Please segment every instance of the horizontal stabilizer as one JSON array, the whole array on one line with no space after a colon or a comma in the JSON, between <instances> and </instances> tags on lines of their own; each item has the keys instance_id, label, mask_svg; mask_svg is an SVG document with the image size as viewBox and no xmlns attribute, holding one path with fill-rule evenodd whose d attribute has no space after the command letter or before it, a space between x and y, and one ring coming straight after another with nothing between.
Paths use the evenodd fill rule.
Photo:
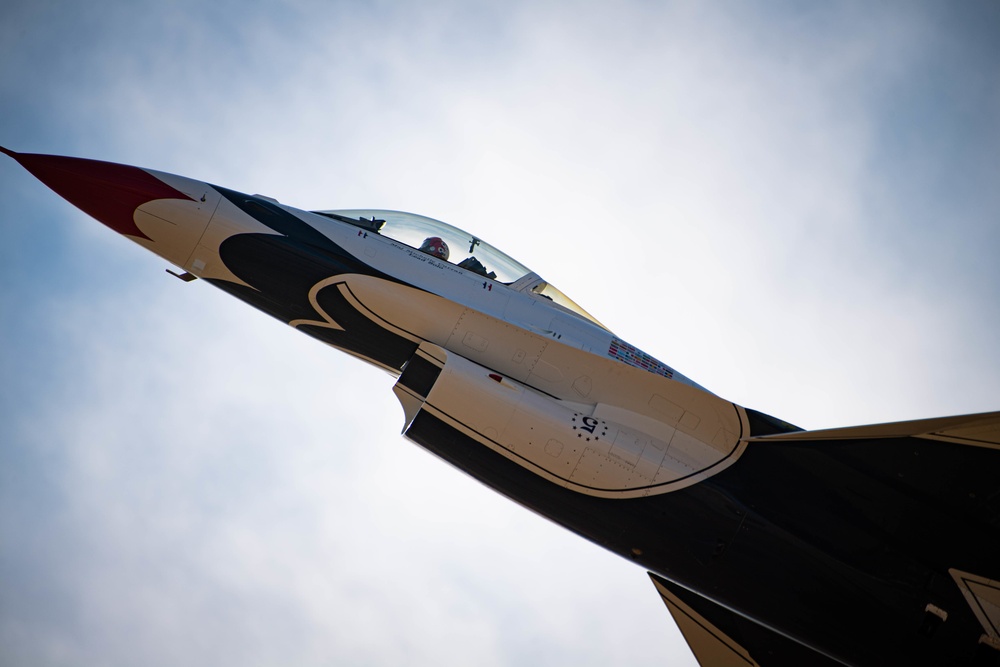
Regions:
<instances>
[{"instance_id":1,"label":"horizontal stabilizer","mask_svg":"<svg viewBox=\"0 0 1000 667\"><path fill-rule=\"evenodd\" d=\"M994 648L1000 650L1000 582L955 569L948 570L963 594L986 633L979 641L985 643Z\"/></svg>"},{"instance_id":2,"label":"horizontal stabilizer","mask_svg":"<svg viewBox=\"0 0 1000 667\"><path fill-rule=\"evenodd\" d=\"M756 623L650 572L653 583L702 667L786 667L806 665L818 667L833 667L839 663L814 650Z\"/></svg>"},{"instance_id":3,"label":"horizontal stabilizer","mask_svg":"<svg viewBox=\"0 0 1000 667\"><path fill-rule=\"evenodd\" d=\"M1000 412L978 414L839 428L810 431L798 431L753 437L749 441L816 441L886 439L908 437L915 437L989 448L1000 449Z\"/></svg>"}]
</instances>

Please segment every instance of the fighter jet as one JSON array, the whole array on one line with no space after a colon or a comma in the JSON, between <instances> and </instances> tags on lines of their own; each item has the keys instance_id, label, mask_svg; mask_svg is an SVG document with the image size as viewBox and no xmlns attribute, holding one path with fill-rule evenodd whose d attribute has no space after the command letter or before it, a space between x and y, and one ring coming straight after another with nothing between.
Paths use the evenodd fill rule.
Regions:
<instances>
[{"instance_id":1,"label":"fighter jet","mask_svg":"<svg viewBox=\"0 0 1000 667\"><path fill-rule=\"evenodd\" d=\"M332 347L349 353L398 377L393 389L405 412L403 435L496 491L643 568L702 665L1000 665L1000 412L810 432L720 397L619 337L536 273L472 233L421 215L387 210L299 210L272 199L154 170L77 158L2 151L82 211L176 266L168 271L184 281L203 280Z\"/></svg>"}]
</instances>

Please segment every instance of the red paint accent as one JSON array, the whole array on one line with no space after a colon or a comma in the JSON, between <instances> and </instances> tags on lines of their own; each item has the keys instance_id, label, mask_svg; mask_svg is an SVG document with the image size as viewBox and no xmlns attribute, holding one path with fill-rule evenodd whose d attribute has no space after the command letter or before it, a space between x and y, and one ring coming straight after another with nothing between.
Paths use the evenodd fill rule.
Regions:
<instances>
[{"instance_id":1,"label":"red paint accent","mask_svg":"<svg viewBox=\"0 0 1000 667\"><path fill-rule=\"evenodd\" d=\"M493 373L492 373L488 375L489 378L499 383L502 381L502 377L500 375Z\"/></svg>"},{"instance_id":2,"label":"red paint accent","mask_svg":"<svg viewBox=\"0 0 1000 667\"><path fill-rule=\"evenodd\" d=\"M162 199L193 199L137 167L101 161L52 155L16 153L0 146L0 151L12 157L37 178L66 200L83 211L121 234L149 239L136 225L133 217L136 209L147 202Z\"/></svg>"}]
</instances>

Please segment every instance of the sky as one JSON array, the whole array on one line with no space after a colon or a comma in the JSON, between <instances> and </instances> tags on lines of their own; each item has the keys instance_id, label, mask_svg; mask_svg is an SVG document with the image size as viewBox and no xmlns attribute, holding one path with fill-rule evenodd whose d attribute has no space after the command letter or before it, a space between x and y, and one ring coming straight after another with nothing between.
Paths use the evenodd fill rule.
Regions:
<instances>
[{"instance_id":1,"label":"sky","mask_svg":"<svg viewBox=\"0 0 1000 667\"><path fill-rule=\"evenodd\" d=\"M810 429L1000 410L1000 52L1000 5L990 1L853 3L534 2L242 2L13 0L0 5L0 144L15 150L109 160L177 173L307 209L384 208L418 212L472 231L541 274L622 337L727 399ZM167 275L164 261L89 219L5 157L0 161L0 639L0 663L12 666L151 665L695 665L644 571L508 501L399 436L404 421L387 374L307 338L199 281L186 284Z\"/></svg>"}]
</instances>

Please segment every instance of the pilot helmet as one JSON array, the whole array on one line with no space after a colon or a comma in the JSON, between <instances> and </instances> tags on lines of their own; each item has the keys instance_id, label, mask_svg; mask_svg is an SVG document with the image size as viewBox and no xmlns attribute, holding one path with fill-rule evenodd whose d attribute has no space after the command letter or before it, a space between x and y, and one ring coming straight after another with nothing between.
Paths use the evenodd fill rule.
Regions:
<instances>
[{"instance_id":1,"label":"pilot helmet","mask_svg":"<svg viewBox=\"0 0 1000 667\"><path fill-rule=\"evenodd\" d=\"M447 244L439 237L429 237L425 239L419 249L424 252L444 260L448 260L450 254Z\"/></svg>"}]
</instances>

